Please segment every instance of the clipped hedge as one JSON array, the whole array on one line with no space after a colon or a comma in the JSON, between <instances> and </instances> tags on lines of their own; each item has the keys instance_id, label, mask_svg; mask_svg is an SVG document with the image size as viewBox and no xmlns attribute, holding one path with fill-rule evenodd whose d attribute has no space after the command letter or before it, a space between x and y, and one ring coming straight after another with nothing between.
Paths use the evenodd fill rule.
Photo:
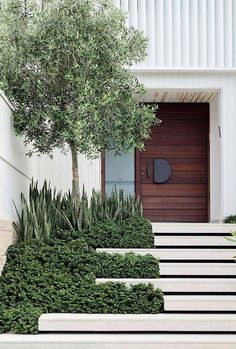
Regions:
<instances>
[{"instance_id":1,"label":"clipped hedge","mask_svg":"<svg viewBox=\"0 0 236 349\"><path fill-rule=\"evenodd\" d=\"M224 223L226 223L231 224L229 223L234 224L236 224L236 215L231 215L224 218Z\"/></svg>"},{"instance_id":2,"label":"clipped hedge","mask_svg":"<svg viewBox=\"0 0 236 349\"><path fill-rule=\"evenodd\" d=\"M41 313L61 312L82 313L157 313L163 310L163 297L162 292L151 285L142 284L129 287L121 283L108 283L96 285L95 280L95 274L101 275L101 266L108 271L116 268L114 256L97 254L94 249L88 246L84 239L78 239L69 241L57 240L49 241L49 245L41 245L34 241L21 243L10 247L7 253L7 261L0 282L0 332L14 331L16 333L34 333L38 332L37 321ZM135 256L130 255L117 257L120 261L120 272L128 273L130 267L133 274L142 277L144 271L140 269L146 267L149 260L151 263L150 274L154 269L154 264L148 256ZM148 271L144 270L146 278Z\"/></svg>"},{"instance_id":3,"label":"clipped hedge","mask_svg":"<svg viewBox=\"0 0 236 349\"><path fill-rule=\"evenodd\" d=\"M152 227L150 222L142 217L131 217L119 222L111 220L106 220L102 222L98 222L94 224L92 228L83 232L83 235L86 240L88 244L95 248L154 248L154 237L152 231Z\"/></svg>"},{"instance_id":4,"label":"clipped hedge","mask_svg":"<svg viewBox=\"0 0 236 349\"><path fill-rule=\"evenodd\" d=\"M123 255L119 254L109 254L102 252L104 253L98 253L98 269L96 275L99 278L159 278L159 264L158 260L149 254L143 256L132 253L127 253Z\"/></svg>"}]
</instances>

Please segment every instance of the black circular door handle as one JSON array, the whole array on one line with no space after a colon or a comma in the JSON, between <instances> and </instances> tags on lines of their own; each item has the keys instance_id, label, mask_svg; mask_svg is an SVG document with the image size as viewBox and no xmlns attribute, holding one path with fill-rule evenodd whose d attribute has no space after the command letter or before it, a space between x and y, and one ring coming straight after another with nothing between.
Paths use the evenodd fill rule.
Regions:
<instances>
[{"instance_id":1,"label":"black circular door handle","mask_svg":"<svg viewBox=\"0 0 236 349\"><path fill-rule=\"evenodd\" d=\"M170 163L167 160L163 159L155 159L154 162L154 183L164 183L170 178L172 171Z\"/></svg>"}]
</instances>

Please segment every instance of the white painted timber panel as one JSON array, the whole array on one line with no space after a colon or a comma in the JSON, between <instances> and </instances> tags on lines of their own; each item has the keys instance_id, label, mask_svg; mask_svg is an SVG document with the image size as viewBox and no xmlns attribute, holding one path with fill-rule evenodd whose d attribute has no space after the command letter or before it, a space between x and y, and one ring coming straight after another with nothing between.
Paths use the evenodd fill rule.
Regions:
<instances>
[{"instance_id":1,"label":"white painted timber panel","mask_svg":"<svg viewBox=\"0 0 236 349\"><path fill-rule=\"evenodd\" d=\"M230 68L236 66L236 44L234 31L236 18L236 8L233 0L138 0L138 19L137 28L147 33L150 39L148 49L148 57L146 63L146 68L158 68L158 69L175 67L180 68L212 68L216 69L223 68ZM127 24L132 25L136 23L134 20L136 9L134 5L134 0L120 0L120 8L129 13L129 20ZM113 0L115 4L119 7L119 1ZM154 3L155 9L151 11Z\"/></svg>"},{"instance_id":2,"label":"white painted timber panel","mask_svg":"<svg viewBox=\"0 0 236 349\"><path fill-rule=\"evenodd\" d=\"M169 334L50 334L28 335L24 335L6 334L0 335L0 345L1 349L85 349L167 349L235 349L236 345L236 334L227 335L223 334L202 334L173 334L167 333Z\"/></svg>"},{"instance_id":3,"label":"white painted timber panel","mask_svg":"<svg viewBox=\"0 0 236 349\"><path fill-rule=\"evenodd\" d=\"M164 307L166 311L236 311L236 296L217 296L213 295L207 296L194 296L190 295L186 296L178 295L172 296L164 296Z\"/></svg>"},{"instance_id":4,"label":"white painted timber panel","mask_svg":"<svg viewBox=\"0 0 236 349\"><path fill-rule=\"evenodd\" d=\"M98 248L96 252L117 253L124 254L130 252L141 255L150 254L155 257L161 260L223 260L233 260L233 257L236 256L236 249L214 249L216 248L208 249L203 249L199 248L195 249L187 248L165 248L157 249L159 248L151 249L123 249L115 248L117 249L102 248Z\"/></svg>"},{"instance_id":5,"label":"white painted timber panel","mask_svg":"<svg viewBox=\"0 0 236 349\"><path fill-rule=\"evenodd\" d=\"M184 331L203 332L212 331L229 332L235 331L236 325L236 314L70 314L57 313L53 314L44 314L39 317L39 330L46 332L54 331L65 332L69 331L70 332L76 331L81 332L85 331L100 332L113 332L152 331L170 331Z\"/></svg>"},{"instance_id":6,"label":"white painted timber panel","mask_svg":"<svg viewBox=\"0 0 236 349\"><path fill-rule=\"evenodd\" d=\"M104 283L109 281L116 282L123 282L128 285L132 285L140 283L151 283L156 288L160 288L164 292L174 292L178 293L187 292L198 293L205 292L214 293L212 292L225 293L231 293L236 292L236 279L226 278L208 278L210 279L204 278L171 278L149 279L113 278L99 278L95 280L98 283Z\"/></svg>"},{"instance_id":7,"label":"white painted timber panel","mask_svg":"<svg viewBox=\"0 0 236 349\"><path fill-rule=\"evenodd\" d=\"M203 276L201 275L218 276L218 275L225 276L236 276L236 268L234 263L193 263L195 262L187 263L174 263L168 263L160 262L160 275L162 276L166 275L170 276L179 275L192 275L190 276L198 275Z\"/></svg>"}]
</instances>

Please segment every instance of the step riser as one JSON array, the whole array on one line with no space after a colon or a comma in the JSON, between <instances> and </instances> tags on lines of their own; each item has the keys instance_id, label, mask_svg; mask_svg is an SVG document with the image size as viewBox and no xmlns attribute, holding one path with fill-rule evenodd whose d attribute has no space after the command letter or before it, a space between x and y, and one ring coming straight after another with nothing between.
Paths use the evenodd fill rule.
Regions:
<instances>
[{"instance_id":1,"label":"step riser","mask_svg":"<svg viewBox=\"0 0 236 349\"><path fill-rule=\"evenodd\" d=\"M155 236L154 241L154 245L157 246L190 246L188 247L195 246L227 246L234 247L235 243L226 239L224 236Z\"/></svg>"},{"instance_id":2,"label":"step riser","mask_svg":"<svg viewBox=\"0 0 236 349\"><path fill-rule=\"evenodd\" d=\"M96 250L98 252L115 253L124 254L130 252L141 255L150 254L157 258L161 260L219 260L232 261L234 255L236 257L236 249L193 249L189 248L189 249L185 248L183 249L179 248L173 249L175 248L165 249L164 248L158 249L159 248L152 249L111 249L101 248Z\"/></svg>"},{"instance_id":3,"label":"step riser","mask_svg":"<svg viewBox=\"0 0 236 349\"><path fill-rule=\"evenodd\" d=\"M85 349L165 349L236 349L236 335L216 335L193 335L187 334L183 335L175 334L136 334L130 335L126 334L110 334L106 335L102 334L64 334L20 335L7 334L0 337L0 345L1 349Z\"/></svg>"},{"instance_id":4,"label":"step riser","mask_svg":"<svg viewBox=\"0 0 236 349\"><path fill-rule=\"evenodd\" d=\"M208 279L210 280L204 279L178 279L180 278L174 279L175 278L167 279L127 279L129 278L119 279L112 278L108 279L106 278L96 279L96 283L104 283L109 281L116 282L123 282L129 285L134 285L140 283L149 283L153 284L155 288L160 288L164 292L171 292L182 293L186 292L193 293L204 293L202 292L209 293L236 293L236 280L226 279Z\"/></svg>"},{"instance_id":5,"label":"step riser","mask_svg":"<svg viewBox=\"0 0 236 349\"><path fill-rule=\"evenodd\" d=\"M204 315L198 314L149 314L143 315L135 314L131 315L103 314L43 314L39 320L39 330L45 332L85 332L129 332L136 331L175 332L187 331L194 332L210 332L214 331L227 332L231 332L235 331L236 325L236 317L231 314L222 315L220 314L215 315L209 314Z\"/></svg>"},{"instance_id":6,"label":"step riser","mask_svg":"<svg viewBox=\"0 0 236 349\"><path fill-rule=\"evenodd\" d=\"M236 266L234 263L230 264L224 263L165 263L161 262L160 265L160 275L163 276L167 275L169 276L180 275L185 275L192 276L200 275L208 276L206 275L213 276L236 276Z\"/></svg>"},{"instance_id":7,"label":"step riser","mask_svg":"<svg viewBox=\"0 0 236 349\"><path fill-rule=\"evenodd\" d=\"M228 234L232 232L230 231L236 231L236 224L206 223L152 223L153 234L159 234L157 233L165 234L186 234L186 235L190 233L203 234Z\"/></svg>"},{"instance_id":8,"label":"step riser","mask_svg":"<svg viewBox=\"0 0 236 349\"><path fill-rule=\"evenodd\" d=\"M164 305L165 311L223 311L236 311L236 296L191 296L164 296Z\"/></svg>"}]
</instances>

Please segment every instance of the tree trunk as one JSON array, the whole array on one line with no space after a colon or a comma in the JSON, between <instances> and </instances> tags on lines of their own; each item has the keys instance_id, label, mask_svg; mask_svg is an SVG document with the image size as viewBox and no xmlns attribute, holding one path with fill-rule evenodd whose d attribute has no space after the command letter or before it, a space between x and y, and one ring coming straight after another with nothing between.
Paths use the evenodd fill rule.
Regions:
<instances>
[{"instance_id":1,"label":"tree trunk","mask_svg":"<svg viewBox=\"0 0 236 349\"><path fill-rule=\"evenodd\" d=\"M77 151L72 145L70 149L71 150L72 162L72 194L74 195L76 202L76 203L79 207L80 199L80 194L79 177L78 160L78 156Z\"/></svg>"}]
</instances>

